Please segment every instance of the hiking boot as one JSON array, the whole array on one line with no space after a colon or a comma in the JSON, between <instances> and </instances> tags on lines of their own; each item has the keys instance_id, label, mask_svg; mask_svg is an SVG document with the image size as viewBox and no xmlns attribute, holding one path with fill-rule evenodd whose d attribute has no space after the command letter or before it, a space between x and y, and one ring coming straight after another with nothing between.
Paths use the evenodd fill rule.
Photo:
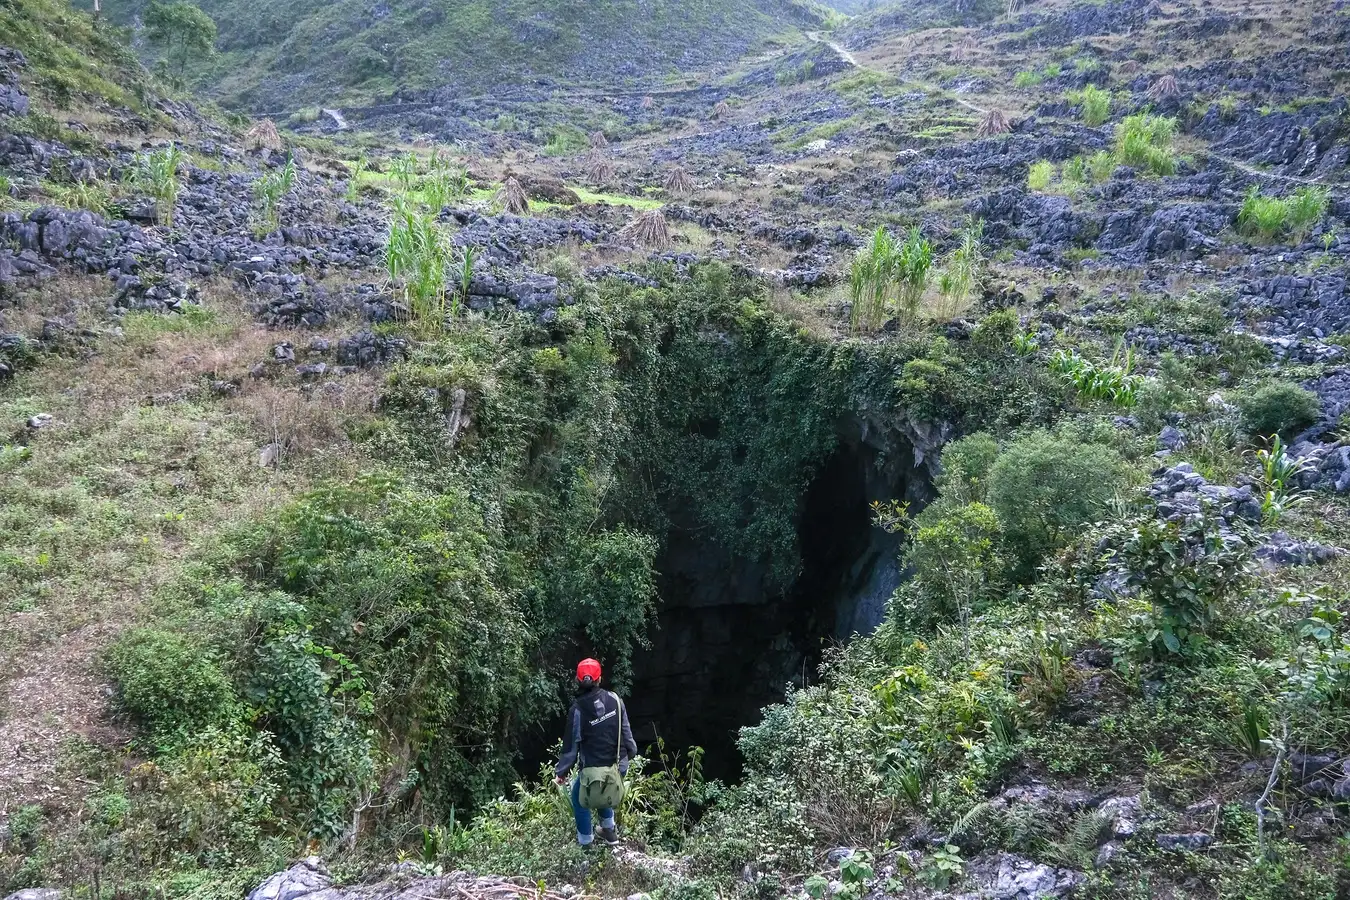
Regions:
<instances>
[{"instance_id":1,"label":"hiking boot","mask_svg":"<svg viewBox=\"0 0 1350 900\"><path fill-rule=\"evenodd\" d=\"M619 837L616 827L598 827L596 833L598 840L609 846L614 846L619 844Z\"/></svg>"}]
</instances>

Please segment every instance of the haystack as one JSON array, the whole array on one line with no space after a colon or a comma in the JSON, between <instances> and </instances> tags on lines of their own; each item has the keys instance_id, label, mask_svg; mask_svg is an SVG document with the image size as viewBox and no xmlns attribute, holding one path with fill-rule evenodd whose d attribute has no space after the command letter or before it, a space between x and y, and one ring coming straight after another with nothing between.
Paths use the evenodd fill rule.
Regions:
<instances>
[{"instance_id":1,"label":"haystack","mask_svg":"<svg viewBox=\"0 0 1350 900\"><path fill-rule=\"evenodd\" d=\"M518 179L514 175L510 175L506 179L498 195L498 199L503 205L506 212L517 215L527 215L529 211L529 200L525 190Z\"/></svg>"},{"instance_id":2,"label":"haystack","mask_svg":"<svg viewBox=\"0 0 1350 900\"><path fill-rule=\"evenodd\" d=\"M1147 96L1155 102L1180 96L1181 90L1176 78L1172 73L1161 77L1147 90Z\"/></svg>"},{"instance_id":3,"label":"haystack","mask_svg":"<svg viewBox=\"0 0 1350 900\"><path fill-rule=\"evenodd\" d=\"M618 234L620 239L637 245L658 249L668 248L672 242L670 230L666 219L660 210L647 210L635 216Z\"/></svg>"},{"instance_id":4,"label":"haystack","mask_svg":"<svg viewBox=\"0 0 1350 900\"><path fill-rule=\"evenodd\" d=\"M686 170L678 166L670 169L664 180L663 186L666 193L671 196L686 197L694 193L696 187L692 178Z\"/></svg>"},{"instance_id":5,"label":"haystack","mask_svg":"<svg viewBox=\"0 0 1350 900\"><path fill-rule=\"evenodd\" d=\"M252 126L245 134L246 149L251 150L265 149L270 150L282 150L284 145L275 122L269 118L264 118Z\"/></svg>"},{"instance_id":6,"label":"haystack","mask_svg":"<svg viewBox=\"0 0 1350 900\"><path fill-rule=\"evenodd\" d=\"M1006 113L999 109L994 108L987 111L976 132L976 137L983 138L1004 134L1011 131L1012 125Z\"/></svg>"}]
</instances>

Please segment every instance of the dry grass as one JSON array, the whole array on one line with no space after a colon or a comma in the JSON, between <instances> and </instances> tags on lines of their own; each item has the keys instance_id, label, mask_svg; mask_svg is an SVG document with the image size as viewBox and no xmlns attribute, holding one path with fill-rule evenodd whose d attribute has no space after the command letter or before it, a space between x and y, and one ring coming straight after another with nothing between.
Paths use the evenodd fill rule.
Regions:
<instances>
[{"instance_id":1,"label":"dry grass","mask_svg":"<svg viewBox=\"0 0 1350 900\"><path fill-rule=\"evenodd\" d=\"M264 118L252 126L245 134L245 145L247 150L254 150L265 149L278 151L284 149L284 145L275 122L269 118Z\"/></svg>"},{"instance_id":2,"label":"dry grass","mask_svg":"<svg viewBox=\"0 0 1350 900\"><path fill-rule=\"evenodd\" d=\"M1157 102L1166 99L1181 96L1181 90L1175 75L1167 74L1156 80L1146 93L1150 100Z\"/></svg>"},{"instance_id":3,"label":"dry grass","mask_svg":"<svg viewBox=\"0 0 1350 900\"><path fill-rule=\"evenodd\" d=\"M640 108L644 110L650 110L654 104L654 99L650 96L644 96L640 102Z\"/></svg>"},{"instance_id":4,"label":"dry grass","mask_svg":"<svg viewBox=\"0 0 1350 900\"><path fill-rule=\"evenodd\" d=\"M711 115L712 120L717 121L721 121L730 116L732 109L730 104L724 100L717 103L713 108Z\"/></svg>"},{"instance_id":5,"label":"dry grass","mask_svg":"<svg viewBox=\"0 0 1350 900\"><path fill-rule=\"evenodd\" d=\"M637 215L617 234L621 240L640 246L661 250L670 247L672 243L672 235L664 214L659 210L648 210Z\"/></svg>"},{"instance_id":6,"label":"dry grass","mask_svg":"<svg viewBox=\"0 0 1350 900\"><path fill-rule=\"evenodd\" d=\"M586 171L587 182L598 187L608 186L615 178L617 173L616 167L612 161L599 153L592 155L587 164Z\"/></svg>"},{"instance_id":7,"label":"dry grass","mask_svg":"<svg viewBox=\"0 0 1350 900\"><path fill-rule=\"evenodd\" d=\"M999 109L995 108L987 111L979 125L976 131L976 137L985 138L1011 132L1012 124L1006 113Z\"/></svg>"},{"instance_id":8,"label":"dry grass","mask_svg":"<svg viewBox=\"0 0 1350 900\"><path fill-rule=\"evenodd\" d=\"M73 739L113 748L126 738L108 716L107 692L95 663L101 651L123 628L142 619L150 601L179 576L192 549L239 522L256 520L322 476L349 477L362 463L346 436L345 423L364 414L377 380L367 374L341 380L341 391L301 384L289 375L276 382L251 379L248 371L268 356L279 337L249 320L244 301L226 284L206 285L204 311L190 315L134 313L118 321L106 317L107 285L76 278L20 297L6 327L59 315L82 339L80 352L49 355L19 373L0 395L0 421L19 421L39 411L53 414L52 425L22 437L29 455L0 460L0 557L13 562L0 569L0 709L0 746L24 749L0 761L0 780L11 803L42 802L52 816L77 808L91 784L63 773L64 747ZM264 470L257 465L258 447L269 439L269 423L259 419L256 409L276 411L273 433L284 431L295 450L312 454L305 469Z\"/></svg>"},{"instance_id":9,"label":"dry grass","mask_svg":"<svg viewBox=\"0 0 1350 900\"><path fill-rule=\"evenodd\" d=\"M953 62L958 63L964 63L971 59L979 46L972 36L966 36L952 46L950 57Z\"/></svg>"},{"instance_id":10,"label":"dry grass","mask_svg":"<svg viewBox=\"0 0 1350 900\"><path fill-rule=\"evenodd\" d=\"M506 212L517 215L528 215L530 210L529 201L526 191L518 179L513 175L507 177L498 195L498 200L502 205Z\"/></svg>"},{"instance_id":11,"label":"dry grass","mask_svg":"<svg viewBox=\"0 0 1350 900\"><path fill-rule=\"evenodd\" d=\"M595 150L603 149L609 146L609 142L605 134L602 130L598 130L590 134L589 139L591 148Z\"/></svg>"},{"instance_id":12,"label":"dry grass","mask_svg":"<svg viewBox=\"0 0 1350 900\"><path fill-rule=\"evenodd\" d=\"M681 167L677 166L672 168L667 172L663 182L663 189L670 197L689 197L695 192L696 186L690 174Z\"/></svg>"}]
</instances>

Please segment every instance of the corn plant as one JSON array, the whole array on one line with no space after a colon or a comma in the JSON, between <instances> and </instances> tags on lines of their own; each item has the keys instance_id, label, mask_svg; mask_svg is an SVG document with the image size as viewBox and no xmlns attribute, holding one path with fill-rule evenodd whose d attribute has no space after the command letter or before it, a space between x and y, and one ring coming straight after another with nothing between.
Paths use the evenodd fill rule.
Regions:
<instances>
[{"instance_id":1,"label":"corn plant","mask_svg":"<svg viewBox=\"0 0 1350 900\"><path fill-rule=\"evenodd\" d=\"M361 154L352 166L351 173L346 189L345 198L348 203L355 204L359 199L359 191L361 178L369 168L369 161L365 155Z\"/></svg>"},{"instance_id":2,"label":"corn plant","mask_svg":"<svg viewBox=\"0 0 1350 900\"><path fill-rule=\"evenodd\" d=\"M157 216L165 225L172 226L179 187L178 171L183 161L183 155L172 141L168 146L159 150L138 154L129 173L131 186L155 199Z\"/></svg>"},{"instance_id":3,"label":"corn plant","mask_svg":"<svg viewBox=\"0 0 1350 900\"><path fill-rule=\"evenodd\" d=\"M1323 187L1303 187L1287 198L1268 197L1261 194L1259 188L1252 186L1245 197L1238 218L1238 229L1241 234L1269 240L1288 234L1300 235L1305 234L1324 217L1329 201L1329 192Z\"/></svg>"},{"instance_id":4,"label":"corn plant","mask_svg":"<svg viewBox=\"0 0 1350 900\"><path fill-rule=\"evenodd\" d=\"M283 167L263 174L254 182L254 193L259 205L257 231L261 236L276 231L280 224L280 205L283 198L289 193L295 182L297 172L293 157L288 159Z\"/></svg>"},{"instance_id":5,"label":"corn plant","mask_svg":"<svg viewBox=\"0 0 1350 900\"><path fill-rule=\"evenodd\" d=\"M421 179L420 186L423 198L430 209L438 211L468 191L468 175L463 169L447 164L441 164L437 161L426 176Z\"/></svg>"},{"instance_id":6,"label":"corn plant","mask_svg":"<svg viewBox=\"0 0 1350 900\"><path fill-rule=\"evenodd\" d=\"M887 307L892 297L898 263L898 252L895 240L883 226L874 232L870 243L860 250L854 258L850 272L850 294L852 301L852 327L869 332L879 328L885 318Z\"/></svg>"},{"instance_id":7,"label":"corn plant","mask_svg":"<svg viewBox=\"0 0 1350 900\"><path fill-rule=\"evenodd\" d=\"M1314 466L1312 460L1291 458L1281 438L1276 434L1271 438L1269 447L1256 450L1255 456L1261 468L1260 480L1264 491L1261 500L1263 519L1268 526L1277 525L1286 510L1307 500L1307 492L1297 487L1297 482L1303 474L1312 470Z\"/></svg>"},{"instance_id":8,"label":"corn plant","mask_svg":"<svg viewBox=\"0 0 1350 900\"><path fill-rule=\"evenodd\" d=\"M1028 188L1033 191L1042 192L1048 188L1054 176L1055 168L1052 163L1043 160L1032 164L1029 169L1028 176Z\"/></svg>"},{"instance_id":9,"label":"corn plant","mask_svg":"<svg viewBox=\"0 0 1350 900\"><path fill-rule=\"evenodd\" d=\"M899 285L899 309L902 319L912 323L917 317L923 295L927 287L933 261L933 252L931 244L915 226L911 228L904 243L899 250L896 274Z\"/></svg>"},{"instance_id":10,"label":"corn plant","mask_svg":"<svg viewBox=\"0 0 1350 900\"><path fill-rule=\"evenodd\" d=\"M1080 356L1076 351L1057 350L1050 358L1050 368L1076 389L1080 396L1096 400L1104 400L1123 407L1132 407L1137 404L1143 383L1143 377L1132 374L1133 360L1132 348L1123 350L1118 343L1110 363L1097 364Z\"/></svg>"},{"instance_id":11,"label":"corn plant","mask_svg":"<svg viewBox=\"0 0 1350 900\"><path fill-rule=\"evenodd\" d=\"M465 247L462 252L460 260L456 267L459 281L459 290L451 309L451 317L457 316L462 303L467 303L471 289L476 251L473 247Z\"/></svg>"},{"instance_id":12,"label":"corn plant","mask_svg":"<svg viewBox=\"0 0 1350 900\"><path fill-rule=\"evenodd\" d=\"M962 231L960 244L947 258L946 265L939 278L939 289L942 299L940 314L944 317L950 317L958 314L967 306L974 288L978 281L983 261L981 240L983 231L983 223L973 219Z\"/></svg>"},{"instance_id":13,"label":"corn plant","mask_svg":"<svg viewBox=\"0 0 1350 900\"><path fill-rule=\"evenodd\" d=\"M386 265L390 280L401 290L414 324L427 331L438 331L443 327L445 319L445 294L446 272L450 257L448 244L433 215L415 209L405 201L398 201L392 212L386 252Z\"/></svg>"}]
</instances>

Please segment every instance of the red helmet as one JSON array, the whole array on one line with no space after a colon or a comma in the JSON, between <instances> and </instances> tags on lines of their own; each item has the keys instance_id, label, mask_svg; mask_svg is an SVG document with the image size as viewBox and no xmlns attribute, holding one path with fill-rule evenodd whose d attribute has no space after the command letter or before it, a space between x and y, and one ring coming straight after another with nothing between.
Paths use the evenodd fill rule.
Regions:
<instances>
[{"instance_id":1,"label":"red helmet","mask_svg":"<svg viewBox=\"0 0 1350 900\"><path fill-rule=\"evenodd\" d=\"M598 683L601 679L602 672L601 665L598 661L592 658L588 658L583 660L578 664L576 672L576 677L578 681L584 684L593 684Z\"/></svg>"}]
</instances>

